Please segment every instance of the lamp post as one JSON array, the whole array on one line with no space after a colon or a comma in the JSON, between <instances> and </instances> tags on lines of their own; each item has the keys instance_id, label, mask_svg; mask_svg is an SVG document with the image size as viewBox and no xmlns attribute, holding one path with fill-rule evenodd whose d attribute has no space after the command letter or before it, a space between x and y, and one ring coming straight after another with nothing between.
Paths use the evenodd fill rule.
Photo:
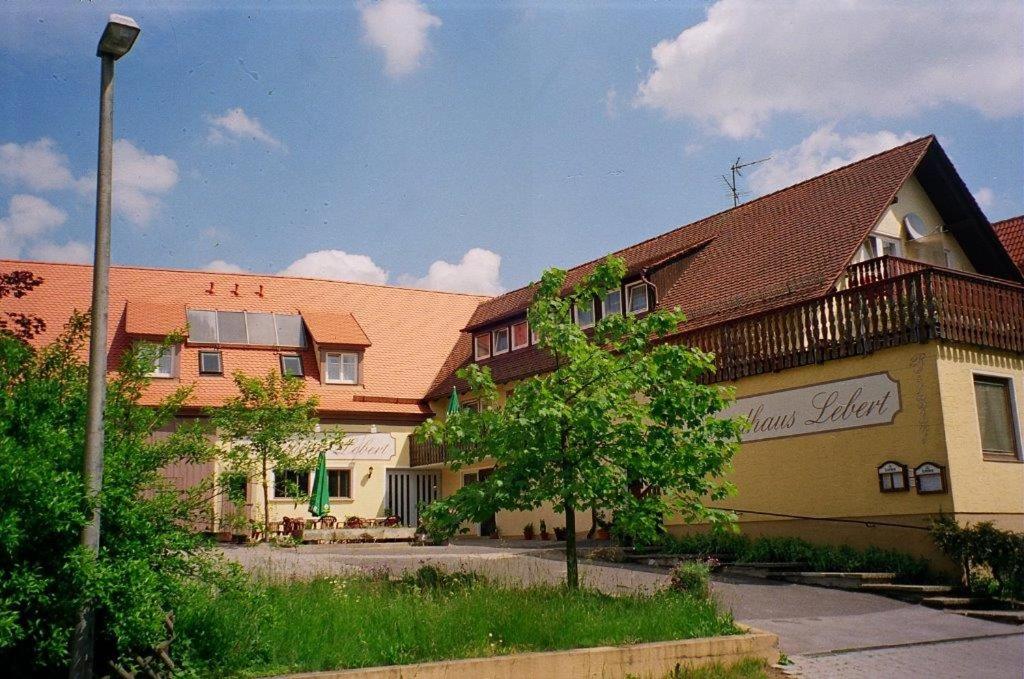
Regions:
<instances>
[{"instance_id":1,"label":"lamp post","mask_svg":"<svg viewBox=\"0 0 1024 679\"><path fill-rule=\"evenodd\" d=\"M81 545L94 556L98 554L100 539L100 509L96 500L102 485L104 432L103 419L106 391L106 356L108 313L108 285L110 258L110 234L113 125L113 97L114 63L131 49L140 31L136 22L129 17L111 14L97 48L97 55L101 60L101 75L94 262L91 313L86 433L83 476L86 496L92 505L92 515L82 529ZM87 602L80 611L72 638L70 679L88 679L92 678L95 628L95 613Z\"/></svg>"}]
</instances>

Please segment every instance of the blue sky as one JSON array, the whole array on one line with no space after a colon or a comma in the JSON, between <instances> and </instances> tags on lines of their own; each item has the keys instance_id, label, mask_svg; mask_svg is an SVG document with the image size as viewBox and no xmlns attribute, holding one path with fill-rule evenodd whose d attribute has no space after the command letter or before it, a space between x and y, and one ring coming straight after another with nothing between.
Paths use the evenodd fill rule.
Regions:
<instances>
[{"instance_id":1,"label":"blue sky","mask_svg":"<svg viewBox=\"0 0 1024 679\"><path fill-rule=\"evenodd\" d=\"M493 293L527 283L549 265L570 266L731 206L720 176L736 158L774 157L748 174L745 188L755 196L923 134L935 133L992 220L1024 213L1024 12L1019 3L909 3L724 0L713 2L506 3L385 0L378 2L312 2L287 11L254 4L4 3L0 16L0 256L88 261L92 241L98 74L95 44L109 11L134 15L144 31L132 52L117 64L114 261L121 264L291 273Z\"/></svg>"}]
</instances>

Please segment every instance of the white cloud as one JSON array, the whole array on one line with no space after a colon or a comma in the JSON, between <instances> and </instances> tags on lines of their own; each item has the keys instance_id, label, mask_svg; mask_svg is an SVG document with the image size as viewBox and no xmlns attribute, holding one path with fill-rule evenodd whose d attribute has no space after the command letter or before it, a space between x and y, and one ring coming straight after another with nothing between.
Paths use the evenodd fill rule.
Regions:
<instances>
[{"instance_id":1,"label":"white cloud","mask_svg":"<svg viewBox=\"0 0 1024 679\"><path fill-rule=\"evenodd\" d=\"M429 49L428 30L442 26L440 18L431 14L418 0L361 0L358 4L364 30L364 41L383 52L385 59L385 70L390 77L399 77L410 73L420 68L422 55Z\"/></svg>"},{"instance_id":2,"label":"white cloud","mask_svg":"<svg viewBox=\"0 0 1024 679\"><path fill-rule=\"evenodd\" d=\"M114 211L139 226L149 223L162 206L161 197L169 192L179 181L178 163L166 156L148 153L127 140L119 139L113 145L113 174L112 203ZM90 198L95 197L95 174L75 180L80 195Z\"/></svg>"},{"instance_id":3,"label":"white cloud","mask_svg":"<svg viewBox=\"0 0 1024 679\"><path fill-rule=\"evenodd\" d=\"M45 200L32 195L18 194L10 198L7 215L0 219L0 256L15 258L20 257L23 246L40 236L66 222L68 214Z\"/></svg>"},{"instance_id":4,"label":"white cloud","mask_svg":"<svg viewBox=\"0 0 1024 679\"><path fill-rule=\"evenodd\" d=\"M211 272L228 273L244 273L248 271L239 265L220 259L216 259L211 261L202 267L202 270Z\"/></svg>"},{"instance_id":5,"label":"white cloud","mask_svg":"<svg viewBox=\"0 0 1024 679\"><path fill-rule=\"evenodd\" d=\"M366 255L350 254L340 250L331 249L310 252L283 269L279 274L286 275L383 284L387 282L388 273L374 263L372 259Z\"/></svg>"},{"instance_id":6,"label":"white cloud","mask_svg":"<svg viewBox=\"0 0 1024 679\"><path fill-rule=\"evenodd\" d=\"M995 193L990 187L981 187L972 194L979 206L984 209L989 209L995 204Z\"/></svg>"},{"instance_id":7,"label":"white cloud","mask_svg":"<svg viewBox=\"0 0 1024 679\"><path fill-rule=\"evenodd\" d=\"M44 137L36 141L24 144L10 143L0 145L0 178L14 184L22 184L33 190L62 189L71 186L74 180L68 165L68 158L57 150L54 140Z\"/></svg>"},{"instance_id":8,"label":"white cloud","mask_svg":"<svg viewBox=\"0 0 1024 679\"><path fill-rule=\"evenodd\" d=\"M837 115L887 118L910 115L945 104L963 105L993 117L1019 114L1024 107L1024 41L1020 29L1024 16L1024 5L1018 2L944 3L940 11L933 3L869 0L862 2L822 2L818 0L779 0L768 5L758 0L721 0L708 8L706 20L652 47L653 68L637 90L636 104L662 111L667 117L694 119L727 136L739 139L758 134L772 117L781 114L806 114L819 119L834 119Z\"/></svg>"},{"instance_id":9,"label":"white cloud","mask_svg":"<svg viewBox=\"0 0 1024 679\"><path fill-rule=\"evenodd\" d=\"M423 288L438 290L496 295L504 291L500 283L500 274L501 256L491 251L480 248L472 248L464 254L459 263L453 264L439 259L431 264L425 277L417 279L409 276L402 276L401 283Z\"/></svg>"},{"instance_id":10,"label":"white cloud","mask_svg":"<svg viewBox=\"0 0 1024 679\"><path fill-rule=\"evenodd\" d=\"M78 263L91 263L93 259L93 249L88 245L79 241L69 241L63 244L58 244L47 241L43 241L32 246L29 251L31 258L44 261Z\"/></svg>"},{"instance_id":11,"label":"white cloud","mask_svg":"<svg viewBox=\"0 0 1024 679\"><path fill-rule=\"evenodd\" d=\"M277 138L269 133L259 120L246 114L243 108L238 107L227 110L221 116L207 116L209 127L207 138L211 143L223 143L230 140L234 141L244 139L249 139L260 142L272 147L284 149L283 143Z\"/></svg>"},{"instance_id":12,"label":"white cloud","mask_svg":"<svg viewBox=\"0 0 1024 679\"><path fill-rule=\"evenodd\" d=\"M749 186L754 193L762 195L823 173L914 139L917 135L907 132L900 134L889 131L848 135L844 136L834 130L834 123L819 128L798 144L790 148L771 152L771 160L759 165L749 176Z\"/></svg>"}]
</instances>

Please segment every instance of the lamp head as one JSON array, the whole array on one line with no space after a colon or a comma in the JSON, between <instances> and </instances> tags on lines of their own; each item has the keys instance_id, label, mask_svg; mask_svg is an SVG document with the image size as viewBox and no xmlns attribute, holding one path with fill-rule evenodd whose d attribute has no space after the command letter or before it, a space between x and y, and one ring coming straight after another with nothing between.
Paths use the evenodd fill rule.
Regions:
<instances>
[{"instance_id":1,"label":"lamp head","mask_svg":"<svg viewBox=\"0 0 1024 679\"><path fill-rule=\"evenodd\" d=\"M139 26L132 18L117 14L111 14L97 48L97 56L108 56L116 60L128 53L132 47L140 32Z\"/></svg>"}]
</instances>

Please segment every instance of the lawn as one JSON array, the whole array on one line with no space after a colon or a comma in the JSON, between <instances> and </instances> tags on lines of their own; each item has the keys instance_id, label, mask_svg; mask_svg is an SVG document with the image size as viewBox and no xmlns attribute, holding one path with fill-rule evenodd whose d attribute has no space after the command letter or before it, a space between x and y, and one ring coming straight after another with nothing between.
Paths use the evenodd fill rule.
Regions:
<instances>
[{"instance_id":1,"label":"lawn","mask_svg":"<svg viewBox=\"0 0 1024 679\"><path fill-rule=\"evenodd\" d=\"M571 592L559 587L543 586L516 588L491 584L466 574L442 575L431 569L421 569L420 573L395 582L383 577L324 577L306 581L263 582L252 591L221 595L211 600L209 593L197 592L188 605L178 611L177 628L189 641L191 662L199 671L231 676L247 676L421 662L525 652L679 639L740 633L729 615L719 612L713 602L670 591L644 595L614 597L587 590Z\"/></svg>"}]
</instances>

